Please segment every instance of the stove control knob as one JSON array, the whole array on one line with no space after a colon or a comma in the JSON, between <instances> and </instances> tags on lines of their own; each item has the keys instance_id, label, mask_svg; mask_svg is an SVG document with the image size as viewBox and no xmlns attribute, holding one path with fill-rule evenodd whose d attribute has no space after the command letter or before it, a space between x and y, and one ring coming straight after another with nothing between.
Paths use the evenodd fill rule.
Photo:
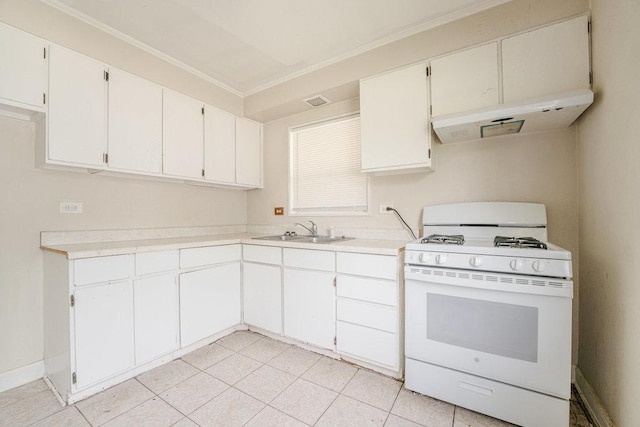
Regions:
<instances>
[{"instance_id":1,"label":"stove control knob","mask_svg":"<svg viewBox=\"0 0 640 427\"><path fill-rule=\"evenodd\" d=\"M421 253L419 257L420 262L427 262L430 260L431 256L431 254L427 253Z\"/></svg>"},{"instance_id":2,"label":"stove control knob","mask_svg":"<svg viewBox=\"0 0 640 427\"><path fill-rule=\"evenodd\" d=\"M439 264L444 264L447 260L447 255L445 254L438 254L436 257L436 263Z\"/></svg>"},{"instance_id":3,"label":"stove control knob","mask_svg":"<svg viewBox=\"0 0 640 427\"><path fill-rule=\"evenodd\" d=\"M483 263L483 259L479 256L474 256L470 258L469 262L472 267L480 267Z\"/></svg>"},{"instance_id":4,"label":"stove control knob","mask_svg":"<svg viewBox=\"0 0 640 427\"><path fill-rule=\"evenodd\" d=\"M533 269L537 272L542 272L544 271L546 267L546 263L544 261L540 260L535 260L532 265Z\"/></svg>"},{"instance_id":5,"label":"stove control knob","mask_svg":"<svg viewBox=\"0 0 640 427\"><path fill-rule=\"evenodd\" d=\"M521 259L514 259L512 260L511 260L509 265L513 271L518 271L522 269L524 265L524 261Z\"/></svg>"}]
</instances>

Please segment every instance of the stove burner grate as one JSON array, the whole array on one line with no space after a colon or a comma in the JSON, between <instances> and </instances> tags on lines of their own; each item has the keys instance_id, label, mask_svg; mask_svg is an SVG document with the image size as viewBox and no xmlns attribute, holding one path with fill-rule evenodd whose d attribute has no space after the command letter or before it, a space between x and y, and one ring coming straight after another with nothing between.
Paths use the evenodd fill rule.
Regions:
<instances>
[{"instance_id":1,"label":"stove burner grate","mask_svg":"<svg viewBox=\"0 0 640 427\"><path fill-rule=\"evenodd\" d=\"M531 237L514 237L496 236L494 239L494 246L497 247L525 248L547 249L547 245L539 240Z\"/></svg>"},{"instance_id":2,"label":"stove burner grate","mask_svg":"<svg viewBox=\"0 0 640 427\"><path fill-rule=\"evenodd\" d=\"M465 240L463 235L450 235L432 234L422 239L420 243L425 243L448 244L452 244L463 245Z\"/></svg>"}]
</instances>

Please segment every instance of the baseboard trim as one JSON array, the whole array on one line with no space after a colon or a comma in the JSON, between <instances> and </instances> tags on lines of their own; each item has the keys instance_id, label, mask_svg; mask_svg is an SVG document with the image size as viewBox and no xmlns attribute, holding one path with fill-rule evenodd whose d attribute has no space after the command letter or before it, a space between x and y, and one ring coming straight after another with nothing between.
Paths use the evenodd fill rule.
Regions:
<instances>
[{"instance_id":1,"label":"baseboard trim","mask_svg":"<svg viewBox=\"0 0 640 427\"><path fill-rule=\"evenodd\" d=\"M597 395L578 367L575 371L576 378L575 385L585 407L596 426L597 427L615 427L615 425L608 414Z\"/></svg>"},{"instance_id":2,"label":"baseboard trim","mask_svg":"<svg viewBox=\"0 0 640 427\"><path fill-rule=\"evenodd\" d=\"M44 361L40 361L9 371L0 374L0 392L3 392L41 378L44 376Z\"/></svg>"}]
</instances>

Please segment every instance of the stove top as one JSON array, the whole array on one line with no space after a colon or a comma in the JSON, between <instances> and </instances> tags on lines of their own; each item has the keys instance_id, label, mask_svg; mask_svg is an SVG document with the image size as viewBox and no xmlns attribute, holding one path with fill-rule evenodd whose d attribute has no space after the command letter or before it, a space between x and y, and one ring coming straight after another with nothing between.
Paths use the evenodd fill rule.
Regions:
<instances>
[{"instance_id":1,"label":"stove top","mask_svg":"<svg viewBox=\"0 0 640 427\"><path fill-rule=\"evenodd\" d=\"M465 240L463 235L453 235L435 234L431 234L421 240L421 243L426 243L447 244L451 244L464 245Z\"/></svg>"},{"instance_id":2,"label":"stove top","mask_svg":"<svg viewBox=\"0 0 640 427\"><path fill-rule=\"evenodd\" d=\"M532 237L514 237L496 236L494 239L494 244L496 247L525 248L547 249L547 244L542 242L539 240Z\"/></svg>"}]
</instances>

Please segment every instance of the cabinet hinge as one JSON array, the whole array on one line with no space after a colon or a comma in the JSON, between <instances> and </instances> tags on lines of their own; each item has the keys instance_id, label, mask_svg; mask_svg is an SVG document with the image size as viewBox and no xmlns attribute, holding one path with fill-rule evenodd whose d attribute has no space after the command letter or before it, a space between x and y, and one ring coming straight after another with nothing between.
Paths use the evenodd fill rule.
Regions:
<instances>
[{"instance_id":1,"label":"cabinet hinge","mask_svg":"<svg viewBox=\"0 0 640 427\"><path fill-rule=\"evenodd\" d=\"M592 26L590 19L587 24L587 29L588 33L591 33L591 28L592 30L591 24Z\"/></svg>"},{"instance_id":2,"label":"cabinet hinge","mask_svg":"<svg viewBox=\"0 0 640 427\"><path fill-rule=\"evenodd\" d=\"M203 106L201 110L202 115L206 114L205 113L205 110Z\"/></svg>"},{"instance_id":3,"label":"cabinet hinge","mask_svg":"<svg viewBox=\"0 0 640 427\"><path fill-rule=\"evenodd\" d=\"M43 104L46 104L46 93L43 93Z\"/></svg>"},{"instance_id":4,"label":"cabinet hinge","mask_svg":"<svg viewBox=\"0 0 640 427\"><path fill-rule=\"evenodd\" d=\"M75 298L73 294L70 297L70 306L73 307L75 306Z\"/></svg>"},{"instance_id":5,"label":"cabinet hinge","mask_svg":"<svg viewBox=\"0 0 640 427\"><path fill-rule=\"evenodd\" d=\"M336 287L337 287L337 277L334 277L333 282L333 286Z\"/></svg>"},{"instance_id":6,"label":"cabinet hinge","mask_svg":"<svg viewBox=\"0 0 640 427\"><path fill-rule=\"evenodd\" d=\"M431 149L428 149L428 158L431 159Z\"/></svg>"},{"instance_id":7,"label":"cabinet hinge","mask_svg":"<svg viewBox=\"0 0 640 427\"><path fill-rule=\"evenodd\" d=\"M591 86L593 83L593 74L590 70L589 75L589 82Z\"/></svg>"},{"instance_id":8,"label":"cabinet hinge","mask_svg":"<svg viewBox=\"0 0 640 427\"><path fill-rule=\"evenodd\" d=\"M430 67L429 65L426 69L426 75L429 76L430 76Z\"/></svg>"},{"instance_id":9,"label":"cabinet hinge","mask_svg":"<svg viewBox=\"0 0 640 427\"><path fill-rule=\"evenodd\" d=\"M43 50L43 58L46 59L46 47L44 47Z\"/></svg>"},{"instance_id":10,"label":"cabinet hinge","mask_svg":"<svg viewBox=\"0 0 640 427\"><path fill-rule=\"evenodd\" d=\"M75 384L77 383L77 376L75 372L73 372L72 375L72 383Z\"/></svg>"},{"instance_id":11,"label":"cabinet hinge","mask_svg":"<svg viewBox=\"0 0 640 427\"><path fill-rule=\"evenodd\" d=\"M334 345L337 345L337 337L334 337L334 341L333 339Z\"/></svg>"},{"instance_id":12,"label":"cabinet hinge","mask_svg":"<svg viewBox=\"0 0 640 427\"><path fill-rule=\"evenodd\" d=\"M103 163L108 164L108 153L104 153L103 156Z\"/></svg>"},{"instance_id":13,"label":"cabinet hinge","mask_svg":"<svg viewBox=\"0 0 640 427\"><path fill-rule=\"evenodd\" d=\"M104 78L108 83L109 79L109 72L105 70L104 73Z\"/></svg>"},{"instance_id":14,"label":"cabinet hinge","mask_svg":"<svg viewBox=\"0 0 640 427\"><path fill-rule=\"evenodd\" d=\"M429 108L430 112L430 115L432 115L432 106L431 104Z\"/></svg>"},{"instance_id":15,"label":"cabinet hinge","mask_svg":"<svg viewBox=\"0 0 640 427\"><path fill-rule=\"evenodd\" d=\"M202 177L206 176L205 175L205 171L206 170L202 169Z\"/></svg>"}]
</instances>

